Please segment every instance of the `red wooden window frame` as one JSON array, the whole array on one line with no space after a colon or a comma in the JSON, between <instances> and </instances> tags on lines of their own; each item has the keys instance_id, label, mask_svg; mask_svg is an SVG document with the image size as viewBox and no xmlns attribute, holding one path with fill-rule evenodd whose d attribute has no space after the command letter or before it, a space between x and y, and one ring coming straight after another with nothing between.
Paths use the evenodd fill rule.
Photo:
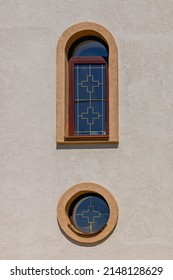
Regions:
<instances>
[{"instance_id":1,"label":"red wooden window frame","mask_svg":"<svg viewBox=\"0 0 173 280\"><path fill-rule=\"evenodd\" d=\"M80 56L82 57L72 57L69 61L69 115L68 120L69 128L68 137L70 141L70 139L77 140L108 140L109 136L109 110L108 81L108 64L106 60L102 57L98 56L94 56L84 57ZM74 65L77 64L105 64L106 68L106 135L78 135L74 134Z\"/></svg>"}]
</instances>

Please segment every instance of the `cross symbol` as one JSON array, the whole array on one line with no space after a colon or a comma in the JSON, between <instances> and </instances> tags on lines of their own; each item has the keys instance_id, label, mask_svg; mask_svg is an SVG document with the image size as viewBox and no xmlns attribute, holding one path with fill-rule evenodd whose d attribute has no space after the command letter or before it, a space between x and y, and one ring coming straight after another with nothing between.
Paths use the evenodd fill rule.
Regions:
<instances>
[{"instance_id":1,"label":"cross symbol","mask_svg":"<svg viewBox=\"0 0 173 280\"><path fill-rule=\"evenodd\" d=\"M95 81L94 78L94 76L92 75L87 75L87 80L85 81L81 81L81 85L82 87L86 87L87 88L87 92L91 92L90 93L94 91L94 87L98 87L99 85L99 81Z\"/></svg>"},{"instance_id":2,"label":"cross symbol","mask_svg":"<svg viewBox=\"0 0 173 280\"><path fill-rule=\"evenodd\" d=\"M87 124L89 125L93 125L94 123L94 119L99 119L100 115L98 114L100 113L94 112L94 108L93 107L89 107L88 106L87 111L86 113L82 113L80 117L83 119L87 119Z\"/></svg>"},{"instance_id":3,"label":"cross symbol","mask_svg":"<svg viewBox=\"0 0 173 280\"><path fill-rule=\"evenodd\" d=\"M94 206L88 206L88 210L87 211L83 211L82 214L83 217L88 219L88 223L94 223L94 219L96 218L100 218L100 213L99 211L95 211L94 208Z\"/></svg>"}]
</instances>

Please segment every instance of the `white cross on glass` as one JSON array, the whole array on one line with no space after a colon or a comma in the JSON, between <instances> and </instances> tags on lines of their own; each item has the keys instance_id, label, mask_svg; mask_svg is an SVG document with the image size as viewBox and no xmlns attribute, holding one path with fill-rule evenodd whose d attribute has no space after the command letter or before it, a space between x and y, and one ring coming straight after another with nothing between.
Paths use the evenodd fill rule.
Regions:
<instances>
[{"instance_id":1,"label":"white cross on glass","mask_svg":"<svg viewBox=\"0 0 173 280\"><path fill-rule=\"evenodd\" d=\"M94 208L94 206L88 206L88 210L87 211L83 211L82 214L82 216L88 219L88 223L94 223L95 218L100 218L100 213L99 211L95 211Z\"/></svg>"},{"instance_id":2,"label":"white cross on glass","mask_svg":"<svg viewBox=\"0 0 173 280\"><path fill-rule=\"evenodd\" d=\"M88 107L87 110L87 112L81 114L81 118L84 119L88 120L87 121L88 126L89 125L93 125L94 124L94 120L97 119L99 119L100 116L98 112L94 112L94 108L92 107Z\"/></svg>"},{"instance_id":3,"label":"white cross on glass","mask_svg":"<svg viewBox=\"0 0 173 280\"><path fill-rule=\"evenodd\" d=\"M94 76L92 75L87 75L87 80L85 81L81 81L81 85L82 87L86 87L87 88L87 92L93 93L94 91L94 87L98 87L99 85L99 81L95 81L94 78Z\"/></svg>"}]
</instances>

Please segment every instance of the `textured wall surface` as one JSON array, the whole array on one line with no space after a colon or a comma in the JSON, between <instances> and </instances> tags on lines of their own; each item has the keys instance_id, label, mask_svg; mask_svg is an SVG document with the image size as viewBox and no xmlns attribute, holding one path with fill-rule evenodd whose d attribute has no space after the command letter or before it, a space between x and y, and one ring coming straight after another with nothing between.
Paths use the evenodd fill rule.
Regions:
<instances>
[{"instance_id":1,"label":"textured wall surface","mask_svg":"<svg viewBox=\"0 0 173 280\"><path fill-rule=\"evenodd\" d=\"M173 253L173 171L173 57L173 2L169 0L130 0L90 0L86 1L80 0L32 0L28 1L12 0L0 1L0 145L0 259L7 259L173 259ZM56 117L56 47L59 36L70 26L83 21L92 21L104 26L114 35L118 46L119 73L120 141L118 148L98 149L77 148L71 149L56 149L55 137ZM56 208L58 200L65 190L77 183L91 181L107 187L118 200L120 212L119 221L116 229L106 241L94 247L84 247L73 244L61 233L56 221Z\"/></svg>"}]
</instances>

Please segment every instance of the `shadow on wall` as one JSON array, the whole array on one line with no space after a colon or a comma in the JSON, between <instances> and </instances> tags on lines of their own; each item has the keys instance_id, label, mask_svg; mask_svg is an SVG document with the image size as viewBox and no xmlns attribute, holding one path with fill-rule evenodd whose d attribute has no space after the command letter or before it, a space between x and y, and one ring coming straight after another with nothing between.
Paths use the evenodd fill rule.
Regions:
<instances>
[{"instance_id":1,"label":"shadow on wall","mask_svg":"<svg viewBox=\"0 0 173 280\"><path fill-rule=\"evenodd\" d=\"M56 144L56 149L64 149L64 150L68 149L66 150L71 149L79 149L77 150L83 149L81 150L86 149L114 149L112 148L116 149L118 148L118 144L108 144L110 145L104 144L91 144L93 145L87 144L83 144L81 145L77 144L73 145L67 144L66 145L62 144Z\"/></svg>"}]
</instances>

